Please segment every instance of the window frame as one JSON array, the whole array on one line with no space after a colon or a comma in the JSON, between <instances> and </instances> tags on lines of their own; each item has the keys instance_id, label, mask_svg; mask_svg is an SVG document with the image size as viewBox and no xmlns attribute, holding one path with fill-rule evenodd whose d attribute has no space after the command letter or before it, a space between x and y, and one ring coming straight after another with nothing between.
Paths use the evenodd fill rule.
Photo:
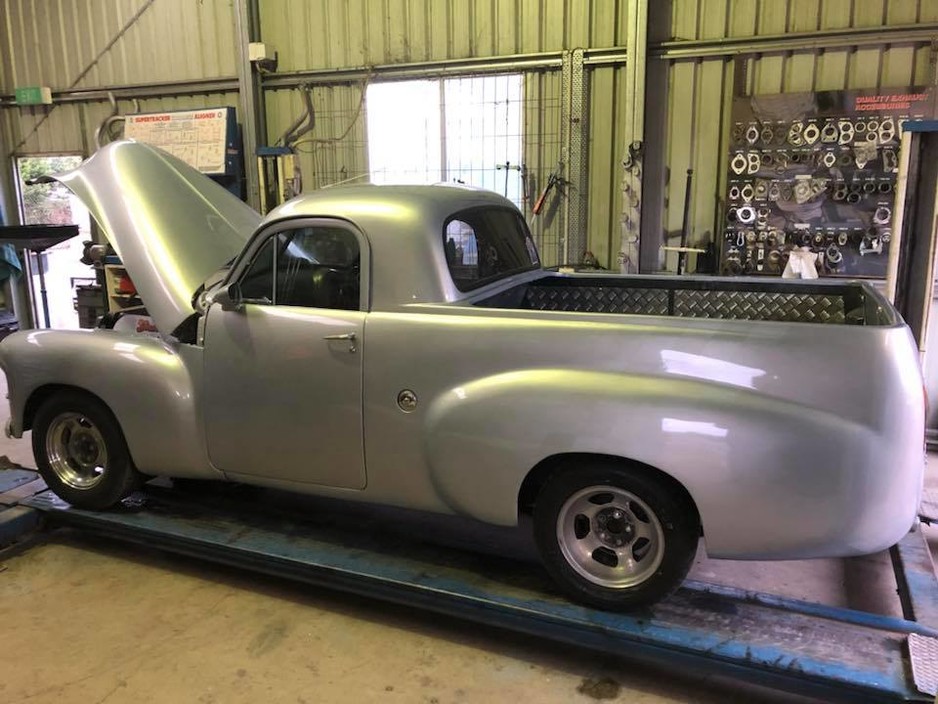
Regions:
<instances>
[{"instance_id":1,"label":"window frame","mask_svg":"<svg viewBox=\"0 0 938 704\"><path fill-rule=\"evenodd\" d=\"M246 264L237 281L241 302L245 304L264 305L273 305L274 297L276 286L276 258L272 243L273 236L264 240L254 251L250 259ZM271 243L272 255L271 254L272 271L269 295L266 301L258 298L245 298L243 294L243 286L245 278L258 259L262 252Z\"/></svg>"},{"instance_id":2,"label":"window frame","mask_svg":"<svg viewBox=\"0 0 938 704\"><path fill-rule=\"evenodd\" d=\"M360 287L358 312L366 312L370 311L371 277L371 254L369 241L359 229L351 222L340 218L312 217L298 217L271 223L260 228L252 237L227 276L223 285L240 284L264 246L278 235L295 230L307 228L326 227L334 229L342 229L352 234L358 242L360 260L359 265ZM279 306L301 308L305 306L287 306L276 301L278 257L276 247L273 253L273 266L274 274L272 278L271 303L265 303L255 300L246 300L245 304ZM319 310L346 310L338 308L313 308Z\"/></svg>"},{"instance_id":3,"label":"window frame","mask_svg":"<svg viewBox=\"0 0 938 704\"><path fill-rule=\"evenodd\" d=\"M447 217L443 223L441 238L447 271L453 284L460 293L467 293L504 279L524 273L541 269L540 252L524 218L516 208L503 205L486 204L474 206L460 210ZM527 239L530 239L537 254L537 261L528 267L504 272L477 280L469 286L462 287L454 277L449 261L445 258L445 252L447 237L447 227L454 221L460 221L465 222L464 218L465 214L481 211L490 211L499 210L510 212L521 225L521 229ZM478 249L478 238L476 238Z\"/></svg>"}]
</instances>

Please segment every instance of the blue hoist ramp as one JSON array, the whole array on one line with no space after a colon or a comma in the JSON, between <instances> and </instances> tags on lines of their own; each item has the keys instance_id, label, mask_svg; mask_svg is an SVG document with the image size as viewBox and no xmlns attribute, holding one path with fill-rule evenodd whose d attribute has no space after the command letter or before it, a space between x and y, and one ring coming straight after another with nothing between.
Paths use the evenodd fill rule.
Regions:
<instances>
[{"instance_id":1,"label":"blue hoist ramp","mask_svg":"<svg viewBox=\"0 0 938 704\"><path fill-rule=\"evenodd\" d=\"M440 544L439 526L450 525L435 517L375 518L371 510L245 487L190 484L175 488L149 486L118 509L99 513L75 509L55 498L33 471L0 470L0 538L9 544L12 531L29 532L41 521L47 527L66 526L195 557L418 608L630 659L656 662L670 668L717 673L829 701L877 702L934 701L938 680L938 630L929 626L938 625L938 586L921 530L915 530L891 552L906 618L900 619L690 581L673 596L650 609L632 613L610 613L583 607L552 594L549 579L536 562ZM473 547L493 548L474 540Z\"/></svg>"}]
</instances>

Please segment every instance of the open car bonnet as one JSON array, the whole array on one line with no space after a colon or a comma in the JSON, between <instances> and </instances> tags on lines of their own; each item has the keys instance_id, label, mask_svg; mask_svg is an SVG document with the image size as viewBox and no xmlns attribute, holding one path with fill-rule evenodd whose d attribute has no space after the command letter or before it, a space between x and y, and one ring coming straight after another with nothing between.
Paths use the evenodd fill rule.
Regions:
<instances>
[{"instance_id":1,"label":"open car bonnet","mask_svg":"<svg viewBox=\"0 0 938 704\"><path fill-rule=\"evenodd\" d=\"M103 231L125 266L147 309L160 331L172 334L193 312L192 297L204 280L239 254L261 220L260 215L218 184L180 160L152 146L132 141L118 141L103 147L73 171L53 176L80 198Z\"/></svg>"}]
</instances>

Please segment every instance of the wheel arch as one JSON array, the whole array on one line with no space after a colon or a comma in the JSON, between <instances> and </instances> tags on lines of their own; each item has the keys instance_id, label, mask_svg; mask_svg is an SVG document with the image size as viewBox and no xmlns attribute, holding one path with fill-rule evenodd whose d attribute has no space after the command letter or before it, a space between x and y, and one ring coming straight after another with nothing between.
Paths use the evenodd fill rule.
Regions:
<instances>
[{"instance_id":1,"label":"wheel arch","mask_svg":"<svg viewBox=\"0 0 938 704\"><path fill-rule=\"evenodd\" d=\"M23 430L32 430L35 417L42 405L52 398L61 393L72 393L87 397L102 406L107 412L115 426L123 441L132 465L136 467L131 450L122 426L117 416L107 402L99 396L86 388L70 384L50 383L38 387L32 391L25 404L23 415Z\"/></svg>"},{"instance_id":2,"label":"wheel arch","mask_svg":"<svg viewBox=\"0 0 938 704\"><path fill-rule=\"evenodd\" d=\"M119 423L119 427L137 468L145 474L214 479L224 476L210 464L205 448L200 399L202 364L202 348L191 345L170 342L146 335L130 335L102 329L91 331L41 330L15 333L4 339L0 348L0 360L8 380L11 421L8 430L15 437L21 436L24 428L35 426L37 409L52 394L71 388L97 399Z\"/></svg>"},{"instance_id":3,"label":"wheel arch","mask_svg":"<svg viewBox=\"0 0 938 704\"><path fill-rule=\"evenodd\" d=\"M654 477L672 488L693 511L698 525L702 526L699 509L691 494L682 483L666 472L643 462L610 454L576 452L572 453L558 453L545 458L532 467L523 479L518 492L518 517L531 515L538 494L550 478L560 471L579 463L599 461L612 463L625 467L637 469Z\"/></svg>"},{"instance_id":4,"label":"wheel arch","mask_svg":"<svg viewBox=\"0 0 938 704\"><path fill-rule=\"evenodd\" d=\"M69 392L85 395L103 405L108 411L119 429L120 424L110 406L99 396L85 388L71 384L49 383L38 387L31 392L25 403L23 414L23 431L32 430L36 414L41 406L49 399L60 393Z\"/></svg>"}]
</instances>

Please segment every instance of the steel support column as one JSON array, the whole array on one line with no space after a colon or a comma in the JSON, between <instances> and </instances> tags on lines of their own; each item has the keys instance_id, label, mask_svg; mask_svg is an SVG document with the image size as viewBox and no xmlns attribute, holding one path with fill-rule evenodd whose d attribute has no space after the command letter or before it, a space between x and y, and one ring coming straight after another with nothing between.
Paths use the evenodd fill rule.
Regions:
<instances>
[{"instance_id":1,"label":"steel support column","mask_svg":"<svg viewBox=\"0 0 938 704\"><path fill-rule=\"evenodd\" d=\"M260 209L259 178L256 152L259 143L266 143L266 135L265 102L259 73L249 59L249 43L260 40L259 19L256 0L234 0L235 11L236 45L238 53L238 74L240 117L242 133L247 202L256 209Z\"/></svg>"},{"instance_id":2,"label":"steel support column","mask_svg":"<svg viewBox=\"0 0 938 704\"><path fill-rule=\"evenodd\" d=\"M626 18L628 57L625 70L625 87L626 105L623 129L624 139L623 148L622 199L620 222L620 244L616 262L621 273L639 273L639 248L641 225L644 137L648 7L648 0L628 0Z\"/></svg>"},{"instance_id":3,"label":"steel support column","mask_svg":"<svg viewBox=\"0 0 938 704\"><path fill-rule=\"evenodd\" d=\"M7 225L19 225L20 221L14 182L14 165L13 161L15 157L8 152L8 145L3 142L3 133L0 131L0 156L2 156L2 164L0 164L0 224Z\"/></svg>"},{"instance_id":4,"label":"steel support column","mask_svg":"<svg viewBox=\"0 0 938 704\"><path fill-rule=\"evenodd\" d=\"M585 72L584 53L581 48L565 53L562 66L562 115L561 119L563 175L567 182L566 187L567 199L565 213L563 242L560 254L560 264L580 262L587 247L588 192L587 187L588 157L588 80Z\"/></svg>"},{"instance_id":5,"label":"steel support column","mask_svg":"<svg viewBox=\"0 0 938 704\"><path fill-rule=\"evenodd\" d=\"M670 1L646 5L646 36L644 85L643 143L639 164L641 171L640 181L643 190L639 193L641 214L639 225L638 268L640 274L660 272L660 258L664 232L663 220L668 172L667 164L669 68L668 61L650 59L650 49L658 40L671 36L673 7ZM624 199L631 194L623 193Z\"/></svg>"}]
</instances>

